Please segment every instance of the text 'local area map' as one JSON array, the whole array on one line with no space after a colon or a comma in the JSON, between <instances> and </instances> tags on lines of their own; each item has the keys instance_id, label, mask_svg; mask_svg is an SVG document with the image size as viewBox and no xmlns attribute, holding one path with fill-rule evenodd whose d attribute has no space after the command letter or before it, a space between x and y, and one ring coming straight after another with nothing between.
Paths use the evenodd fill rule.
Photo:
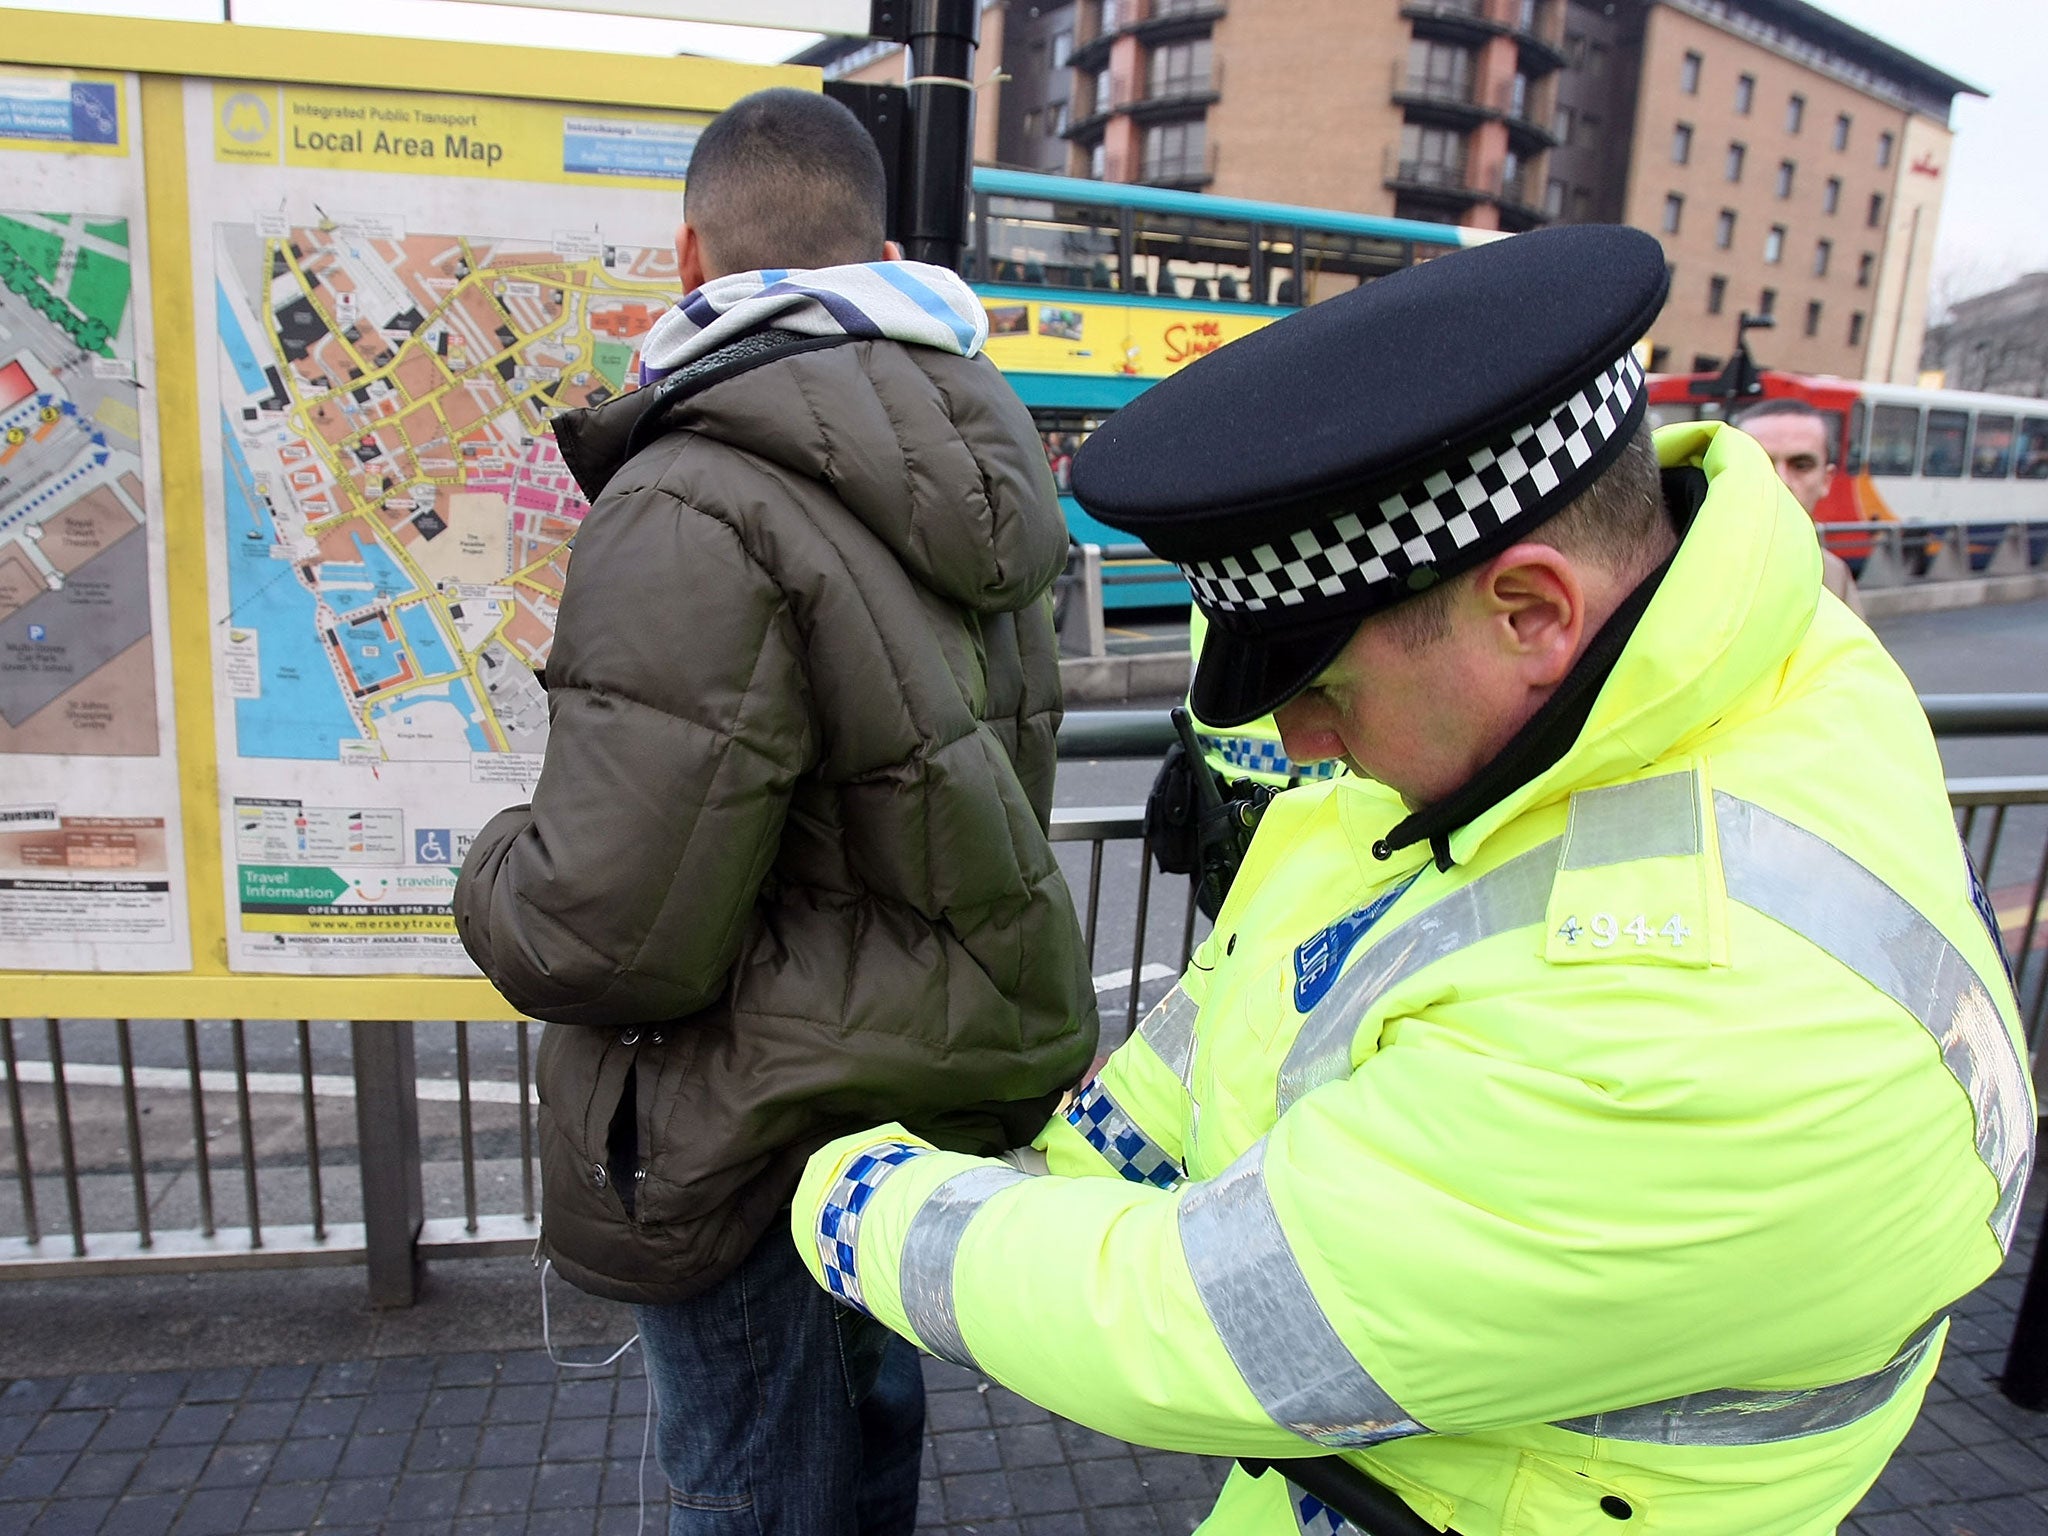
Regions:
<instances>
[{"instance_id":1,"label":"text 'local area map'","mask_svg":"<svg viewBox=\"0 0 2048 1536\"><path fill-rule=\"evenodd\" d=\"M0 753L154 756L158 745L154 659L150 639L147 515L133 357L129 231L125 218L0 211Z\"/></svg>"},{"instance_id":2,"label":"text 'local area map'","mask_svg":"<svg viewBox=\"0 0 2048 1536\"><path fill-rule=\"evenodd\" d=\"M556 410L600 403L628 387L637 367L637 343L677 291L673 251L603 245L588 234L536 241L412 233L364 220L305 227L230 225L216 227L229 598L223 684L235 703L236 749L243 758L445 761L492 753L538 754L545 740L546 699L532 672L547 657L573 535L587 509L546 427Z\"/></svg>"}]
</instances>

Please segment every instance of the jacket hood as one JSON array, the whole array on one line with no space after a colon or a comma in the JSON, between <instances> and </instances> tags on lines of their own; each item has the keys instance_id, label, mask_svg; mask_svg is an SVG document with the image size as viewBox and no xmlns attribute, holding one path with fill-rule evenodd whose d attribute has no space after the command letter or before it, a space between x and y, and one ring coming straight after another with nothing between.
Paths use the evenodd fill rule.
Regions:
<instances>
[{"instance_id":1,"label":"jacket hood","mask_svg":"<svg viewBox=\"0 0 2048 1536\"><path fill-rule=\"evenodd\" d=\"M979 612L1010 612L1034 602L1065 564L1069 537L1040 439L1024 405L988 360L891 341L767 332L706 356L660 383L554 421L566 462L591 500L635 453L688 435L708 440L825 487L922 585L952 601ZM686 502L697 494L684 459L664 483Z\"/></svg>"},{"instance_id":2,"label":"jacket hood","mask_svg":"<svg viewBox=\"0 0 2048 1536\"><path fill-rule=\"evenodd\" d=\"M1820 594L1820 555L1809 519L1780 482L1768 456L1751 438L1712 421L1661 428L1655 439L1661 467L1695 466L1707 474L1707 496L1572 745L1558 761L1448 835L1449 855L1456 864L1468 863L1495 830L1582 787L1617 781L1683 749L1686 741L1723 722L1756 689L1767 694L1811 624ZM1346 819L1358 833L1386 810L1379 797L1356 797ZM1429 856L1418 844L1380 867L1383 877Z\"/></svg>"}]
</instances>

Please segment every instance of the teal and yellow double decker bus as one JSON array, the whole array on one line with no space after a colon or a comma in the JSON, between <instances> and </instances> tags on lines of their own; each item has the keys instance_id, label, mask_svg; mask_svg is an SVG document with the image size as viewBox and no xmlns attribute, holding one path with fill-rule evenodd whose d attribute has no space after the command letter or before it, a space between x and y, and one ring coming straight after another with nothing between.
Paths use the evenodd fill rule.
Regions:
<instances>
[{"instance_id":1,"label":"teal and yellow double decker bus","mask_svg":"<svg viewBox=\"0 0 2048 1536\"><path fill-rule=\"evenodd\" d=\"M1124 538L1089 517L1068 494L1067 469L1074 451L1105 418L1159 378L1289 312L1455 248L1495 238L1494 232L1122 184L977 167L973 175L972 223L961 269L980 295L990 318L989 356L1009 378L1038 423L1075 539L1115 548ZM1106 608L1185 605L1188 589L1170 567L1151 561L1117 561L1128 578L1104 589Z\"/></svg>"}]
</instances>

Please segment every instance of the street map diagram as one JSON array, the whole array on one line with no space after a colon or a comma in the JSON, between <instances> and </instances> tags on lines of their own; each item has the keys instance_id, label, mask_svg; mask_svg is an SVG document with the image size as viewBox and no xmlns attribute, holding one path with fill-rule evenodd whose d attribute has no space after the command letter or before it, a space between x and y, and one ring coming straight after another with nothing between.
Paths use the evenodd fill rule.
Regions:
<instances>
[{"instance_id":1,"label":"street map diagram","mask_svg":"<svg viewBox=\"0 0 2048 1536\"><path fill-rule=\"evenodd\" d=\"M141 432L129 315L132 281L127 220L68 213L0 212L0 753L154 756L158 739Z\"/></svg>"},{"instance_id":2,"label":"street map diagram","mask_svg":"<svg viewBox=\"0 0 2048 1536\"><path fill-rule=\"evenodd\" d=\"M587 509L546 425L557 410L600 403L627 388L637 372L637 342L677 292L674 252L565 237L544 241L417 233L361 218L293 228L278 222L215 227L229 601L222 673L242 758L455 762L483 754L539 754L546 735L546 698L533 673L548 655L573 535Z\"/></svg>"}]
</instances>

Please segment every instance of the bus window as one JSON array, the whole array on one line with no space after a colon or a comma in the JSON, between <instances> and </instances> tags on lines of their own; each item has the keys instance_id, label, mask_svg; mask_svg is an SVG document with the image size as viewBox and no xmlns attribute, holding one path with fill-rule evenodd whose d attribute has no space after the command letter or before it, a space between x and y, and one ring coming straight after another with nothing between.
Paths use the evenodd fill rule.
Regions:
<instances>
[{"instance_id":1,"label":"bus window","mask_svg":"<svg viewBox=\"0 0 2048 1536\"><path fill-rule=\"evenodd\" d=\"M1296 270L1299 251L1299 230L1266 227L1261 232L1259 252L1265 292L1252 296L1260 302L1277 306L1294 306L1300 303L1300 282Z\"/></svg>"},{"instance_id":2,"label":"bus window","mask_svg":"<svg viewBox=\"0 0 2048 1536\"><path fill-rule=\"evenodd\" d=\"M1851 476L1861 472L1863 466L1865 433L1867 422L1867 407L1861 400L1852 404L1849 420L1848 436L1843 455L1843 467Z\"/></svg>"},{"instance_id":3,"label":"bus window","mask_svg":"<svg viewBox=\"0 0 2048 1536\"><path fill-rule=\"evenodd\" d=\"M1249 225L1231 221L1138 211L1133 216L1133 274L1145 281L1143 288L1134 282L1134 291L1149 291L1160 296L1202 300L1242 299L1251 286L1251 231Z\"/></svg>"},{"instance_id":4,"label":"bus window","mask_svg":"<svg viewBox=\"0 0 2048 1536\"><path fill-rule=\"evenodd\" d=\"M2014 432L2014 418L2008 415L1980 415L1977 419L1971 459L1970 473L1973 478L2004 479L2011 467Z\"/></svg>"},{"instance_id":5,"label":"bus window","mask_svg":"<svg viewBox=\"0 0 2048 1536\"><path fill-rule=\"evenodd\" d=\"M2048 479L2048 418L2024 417L2021 421L2015 458L2017 478L2032 480Z\"/></svg>"},{"instance_id":6,"label":"bus window","mask_svg":"<svg viewBox=\"0 0 2048 1536\"><path fill-rule=\"evenodd\" d=\"M1072 458L1086 440L1107 419L1103 414L1049 409L1039 409L1032 412L1058 491L1063 495L1071 493L1070 479Z\"/></svg>"},{"instance_id":7,"label":"bus window","mask_svg":"<svg viewBox=\"0 0 2048 1536\"><path fill-rule=\"evenodd\" d=\"M1119 230L1116 211L1047 200L993 196L987 199L986 247L988 258L986 281L1072 288L1116 289L1121 286L1118 268Z\"/></svg>"},{"instance_id":8,"label":"bus window","mask_svg":"<svg viewBox=\"0 0 2048 1536\"><path fill-rule=\"evenodd\" d=\"M1415 254L1411 243L1388 237L1376 237L1310 229L1303 234L1303 258L1309 303L1320 302L1356 288L1362 282L1388 274L1410 264Z\"/></svg>"},{"instance_id":9,"label":"bus window","mask_svg":"<svg viewBox=\"0 0 2048 1536\"><path fill-rule=\"evenodd\" d=\"M1924 476L1934 478L1958 478L1963 474L1968 420L1967 412L1948 410L1929 410L1920 472Z\"/></svg>"},{"instance_id":10,"label":"bus window","mask_svg":"<svg viewBox=\"0 0 2048 1536\"><path fill-rule=\"evenodd\" d=\"M1866 469L1872 476L1910 476L1914 471L1918 447L1920 412L1915 406L1879 405L1873 410Z\"/></svg>"}]
</instances>

